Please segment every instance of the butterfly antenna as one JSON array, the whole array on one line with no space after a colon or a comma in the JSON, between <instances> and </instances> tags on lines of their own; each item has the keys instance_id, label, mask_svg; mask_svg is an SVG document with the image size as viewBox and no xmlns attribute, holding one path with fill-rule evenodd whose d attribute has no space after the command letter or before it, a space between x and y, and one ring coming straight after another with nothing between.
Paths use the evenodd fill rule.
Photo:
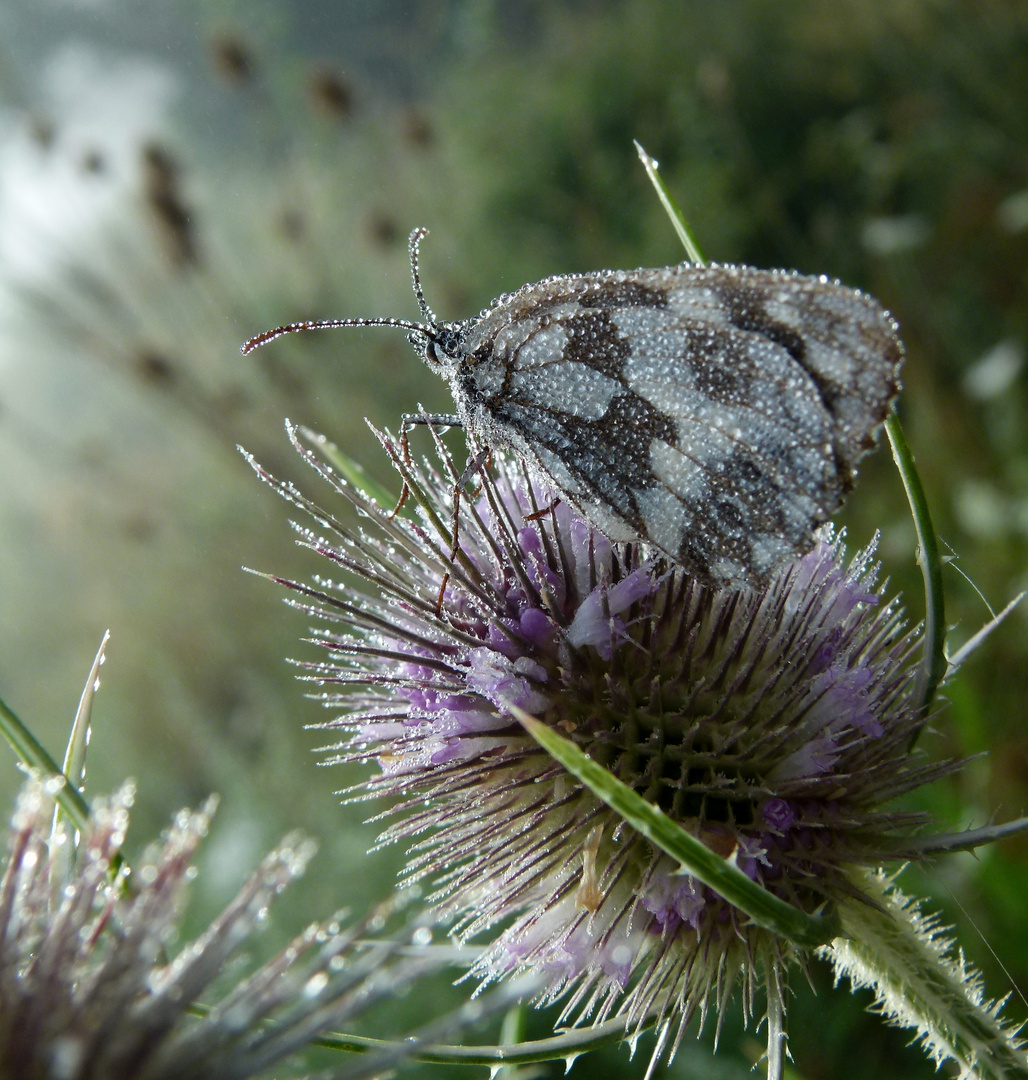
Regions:
<instances>
[{"instance_id":1,"label":"butterfly antenna","mask_svg":"<svg viewBox=\"0 0 1028 1080\"><path fill-rule=\"evenodd\" d=\"M352 319L312 320L290 323L263 332L247 340L241 347L241 352L245 355L281 336L301 331L347 327L386 326L403 328L432 339L434 325L428 326L406 320L391 318L370 319L362 318Z\"/></svg>"},{"instance_id":2,"label":"butterfly antenna","mask_svg":"<svg viewBox=\"0 0 1028 1080\"><path fill-rule=\"evenodd\" d=\"M420 311L430 327L434 328L438 326L438 322L434 313L427 303L420 280L418 258L421 240L428 235L428 229L423 227L413 229L409 239L409 254L413 287Z\"/></svg>"},{"instance_id":3,"label":"butterfly antenna","mask_svg":"<svg viewBox=\"0 0 1028 1080\"><path fill-rule=\"evenodd\" d=\"M403 328L434 341L438 327L438 322L434 313L427 303L420 280L418 258L420 242L429 233L425 227L418 227L413 230L409 239L409 254L413 286L418 305L427 325L406 320L390 318L375 319L357 318L352 319L310 320L286 324L263 332L247 340L240 348L244 356L259 347L281 336L301 331L347 327L388 326Z\"/></svg>"}]
</instances>

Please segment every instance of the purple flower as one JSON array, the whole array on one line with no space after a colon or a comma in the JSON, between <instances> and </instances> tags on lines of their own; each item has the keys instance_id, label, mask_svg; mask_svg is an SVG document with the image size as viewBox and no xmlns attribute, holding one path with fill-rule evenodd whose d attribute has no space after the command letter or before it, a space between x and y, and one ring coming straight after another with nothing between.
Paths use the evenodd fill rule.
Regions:
<instances>
[{"instance_id":1,"label":"purple flower","mask_svg":"<svg viewBox=\"0 0 1028 1080\"><path fill-rule=\"evenodd\" d=\"M414 517L396 515L344 483L292 434L305 458L364 519L354 531L255 465L260 475L317 520L317 529L297 527L303 542L347 573L339 581L289 585L305 597L296 604L323 622L316 636L327 657L301 665L334 715L323 727L346 734L330 760L378 763L357 794L392 799L395 820L382 839L409 845L408 880L432 881L431 904L453 917L456 938L485 942L472 974L486 982L526 971L547 975L542 1001L564 1000L563 1023L620 1017L639 1026L655 1015L672 1049L691 1017L726 1005L728 985L740 983L748 1011L768 965L779 966L792 957L792 946L754 925L646 842L538 748L508 713L515 704L553 727L758 883L810 913L853 891L852 870L879 867L924 818L881 805L956 767L928 763L908 750L925 720L914 699L914 665L920 641L877 585L872 546L847 563L840 541L827 538L760 589L737 591L706 588L639 544L612 544L510 459L497 458L475 479L480 491L460 498L453 558L454 489L460 472L437 441L439 465L408 466L397 442L382 436L383 445L415 499Z\"/></svg>"}]
</instances>

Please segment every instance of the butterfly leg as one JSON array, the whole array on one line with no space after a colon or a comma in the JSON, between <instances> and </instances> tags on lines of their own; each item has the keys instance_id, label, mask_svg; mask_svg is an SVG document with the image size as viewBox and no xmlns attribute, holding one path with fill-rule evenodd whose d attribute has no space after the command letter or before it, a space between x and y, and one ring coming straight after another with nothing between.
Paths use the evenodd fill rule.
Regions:
<instances>
[{"instance_id":1,"label":"butterfly leg","mask_svg":"<svg viewBox=\"0 0 1028 1080\"><path fill-rule=\"evenodd\" d=\"M464 488L471 480L491 459L492 451L486 447L470 458L453 491L452 539L449 560L451 565L456 558L459 548L459 513L461 494ZM443 577L437 599L436 610L437 617L441 615L444 595L450 576L448 571ZM477 497L479 488L472 493L472 498Z\"/></svg>"},{"instance_id":2,"label":"butterfly leg","mask_svg":"<svg viewBox=\"0 0 1028 1080\"><path fill-rule=\"evenodd\" d=\"M525 522L531 522L543 519L551 513L563 500L558 496L551 500L549 504L537 511L524 517Z\"/></svg>"},{"instance_id":3,"label":"butterfly leg","mask_svg":"<svg viewBox=\"0 0 1028 1080\"><path fill-rule=\"evenodd\" d=\"M425 426L443 428L458 426L462 426L460 419L454 414L404 413L401 417L399 436L402 455L405 465L411 465L408 434L410 429L415 426ZM409 485L404 481L398 501L388 517L392 520L399 513L410 493Z\"/></svg>"},{"instance_id":4,"label":"butterfly leg","mask_svg":"<svg viewBox=\"0 0 1028 1080\"><path fill-rule=\"evenodd\" d=\"M408 434L413 426L427 426L433 429L464 426L456 414L404 413L402 417L399 436L402 456L406 465L411 465ZM476 455L469 461L454 490L451 547L448 561L453 562L459 548L459 531L458 526L461 489L488 459L490 451L486 450ZM443 576L436 602L436 616L441 616L446 586L451 575L447 571ZM389 518L395 517L403 507L411 491L405 480L398 501Z\"/></svg>"}]
</instances>

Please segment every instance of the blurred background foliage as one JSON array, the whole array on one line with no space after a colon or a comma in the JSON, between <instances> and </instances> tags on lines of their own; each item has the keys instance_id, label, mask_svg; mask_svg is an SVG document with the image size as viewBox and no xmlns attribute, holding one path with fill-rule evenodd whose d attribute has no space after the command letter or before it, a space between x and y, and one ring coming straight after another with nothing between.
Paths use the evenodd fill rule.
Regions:
<instances>
[{"instance_id":1,"label":"blurred background foliage","mask_svg":"<svg viewBox=\"0 0 1028 1080\"><path fill-rule=\"evenodd\" d=\"M306 627L267 583L241 573L239 564L299 576L321 568L292 546L285 507L257 483L234 448L239 442L280 475L306 480L282 433L283 416L314 426L390 484L389 472L361 418L393 427L404 409L447 409L446 388L414 357L402 334L379 329L295 336L241 359L238 343L267 326L304 317L415 315L405 247L412 226L429 226L421 271L429 300L443 319L467 317L501 293L553 273L678 262L682 253L634 155L633 138L653 154L709 257L832 275L875 293L898 317L908 350L901 414L953 564L947 572L949 617L959 644L1028 583L1028 404L1024 364L1028 311L1028 4L1014 0L609 0L393 0L329 3L1 0L0 106L0 693L57 756L102 630L113 630L90 754L89 789L108 792L127 774L139 778L134 842L153 836L174 809L218 791L224 798L197 885L197 920L209 915L283 831L301 825L320 839L322 854L278 914L282 935L342 904L361 910L390 889L401 853L362 854L375 837L364 806L340 808L334 792L360 777L316 768L318 706L304 700L286 661ZM930 808L948 828L1015 816L1028 810L1028 612L1022 606L964 667L923 746L930 755L979 755L956 780L932 788ZM1017 839L907 876L952 921L994 995L1028 983L1028 841ZM814 966L815 996L797 977L791 1027L797 1075L806 1078L931 1076L904 1036L867 1017ZM916 619L923 608L908 511L886 451L871 458L843 519L856 546L880 530L884 568ZM688 1043L671 1074L695 1077L747 1076L755 1045L732 1027L716 1060ZM577 1066L592 1076L627 1075L624 1047ZM0 773L5 806L19 779L11 762Z\"/></svg>"}]
</instances>

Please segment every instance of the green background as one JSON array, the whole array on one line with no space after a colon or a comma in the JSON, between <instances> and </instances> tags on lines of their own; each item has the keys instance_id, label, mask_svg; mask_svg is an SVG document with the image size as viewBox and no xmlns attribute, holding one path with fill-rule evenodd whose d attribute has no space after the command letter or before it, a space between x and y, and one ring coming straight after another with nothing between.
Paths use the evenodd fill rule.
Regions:
<instances>
[{"instance_id":1,"label":"green background","mask_svg":"<svg viewBox=\"0 0 1028 1080\"><path fill-rule=\"evenodd\" d=\"M322 847L305 881L284 899L267 944L341 905L360 910L389 890L402 853L363 854L376 835L362 807L340 807L334 793L361 775L317 768L319 707L304 699L284 658L303 654L304 620L240 565L299 576L321 569L292 545L287 508L257 482L234 448L240 442L278 475L306 480L282 433L283 416L319 429L391 484L363 418L392 427L415 404L445 411L448 394L395 331L369 330L292 337L242 359L237 345L262 328L301 317L413 316L405 241L413 225L428 226L421 269L428 300L443 319L469 316L502 292L554 273L677 262L682 252L637 160L632 139L647 147L709 258L831 274L874 293L899 319L908 352L900 412L948 552L947 609L957 646L1028 583L1028 430L1024 365L1028 255L1028 4L923 0L639 0L635 2L127 3L45 7L4 0L0 89L0 693L57 756L103 629L112 629L89 759L89 791L108 791L129 775L140 784L129 851L158 833L175 809L219 791L223 803L201 862L191 926L210 916L281 833L301 825ZM948 829L1010 818L1028 809L1028 631L1018 609L953 680L925 748L934 757L984 755L919 798ZM1016 840L909 872L904 884L942 910L997 997L1024 986L1028 975L1028 841ZM797 972L790 1024L796 1073L804 1078L933 1076L905 1034L888 1030L815 965L816 997ZM916 620L924 606L909 514L887 452L870 459L842 519L855 546L880 531L884 568ZM745 1077L760 1040L730 1024L717 1057L687 1041L670 1076ZM642 1075L646 1042L631 1067L623 1048L577 1064L582 1076ZM12 760L0 772L5 806L20 781Z\"/></svg>"}]
</instances>

